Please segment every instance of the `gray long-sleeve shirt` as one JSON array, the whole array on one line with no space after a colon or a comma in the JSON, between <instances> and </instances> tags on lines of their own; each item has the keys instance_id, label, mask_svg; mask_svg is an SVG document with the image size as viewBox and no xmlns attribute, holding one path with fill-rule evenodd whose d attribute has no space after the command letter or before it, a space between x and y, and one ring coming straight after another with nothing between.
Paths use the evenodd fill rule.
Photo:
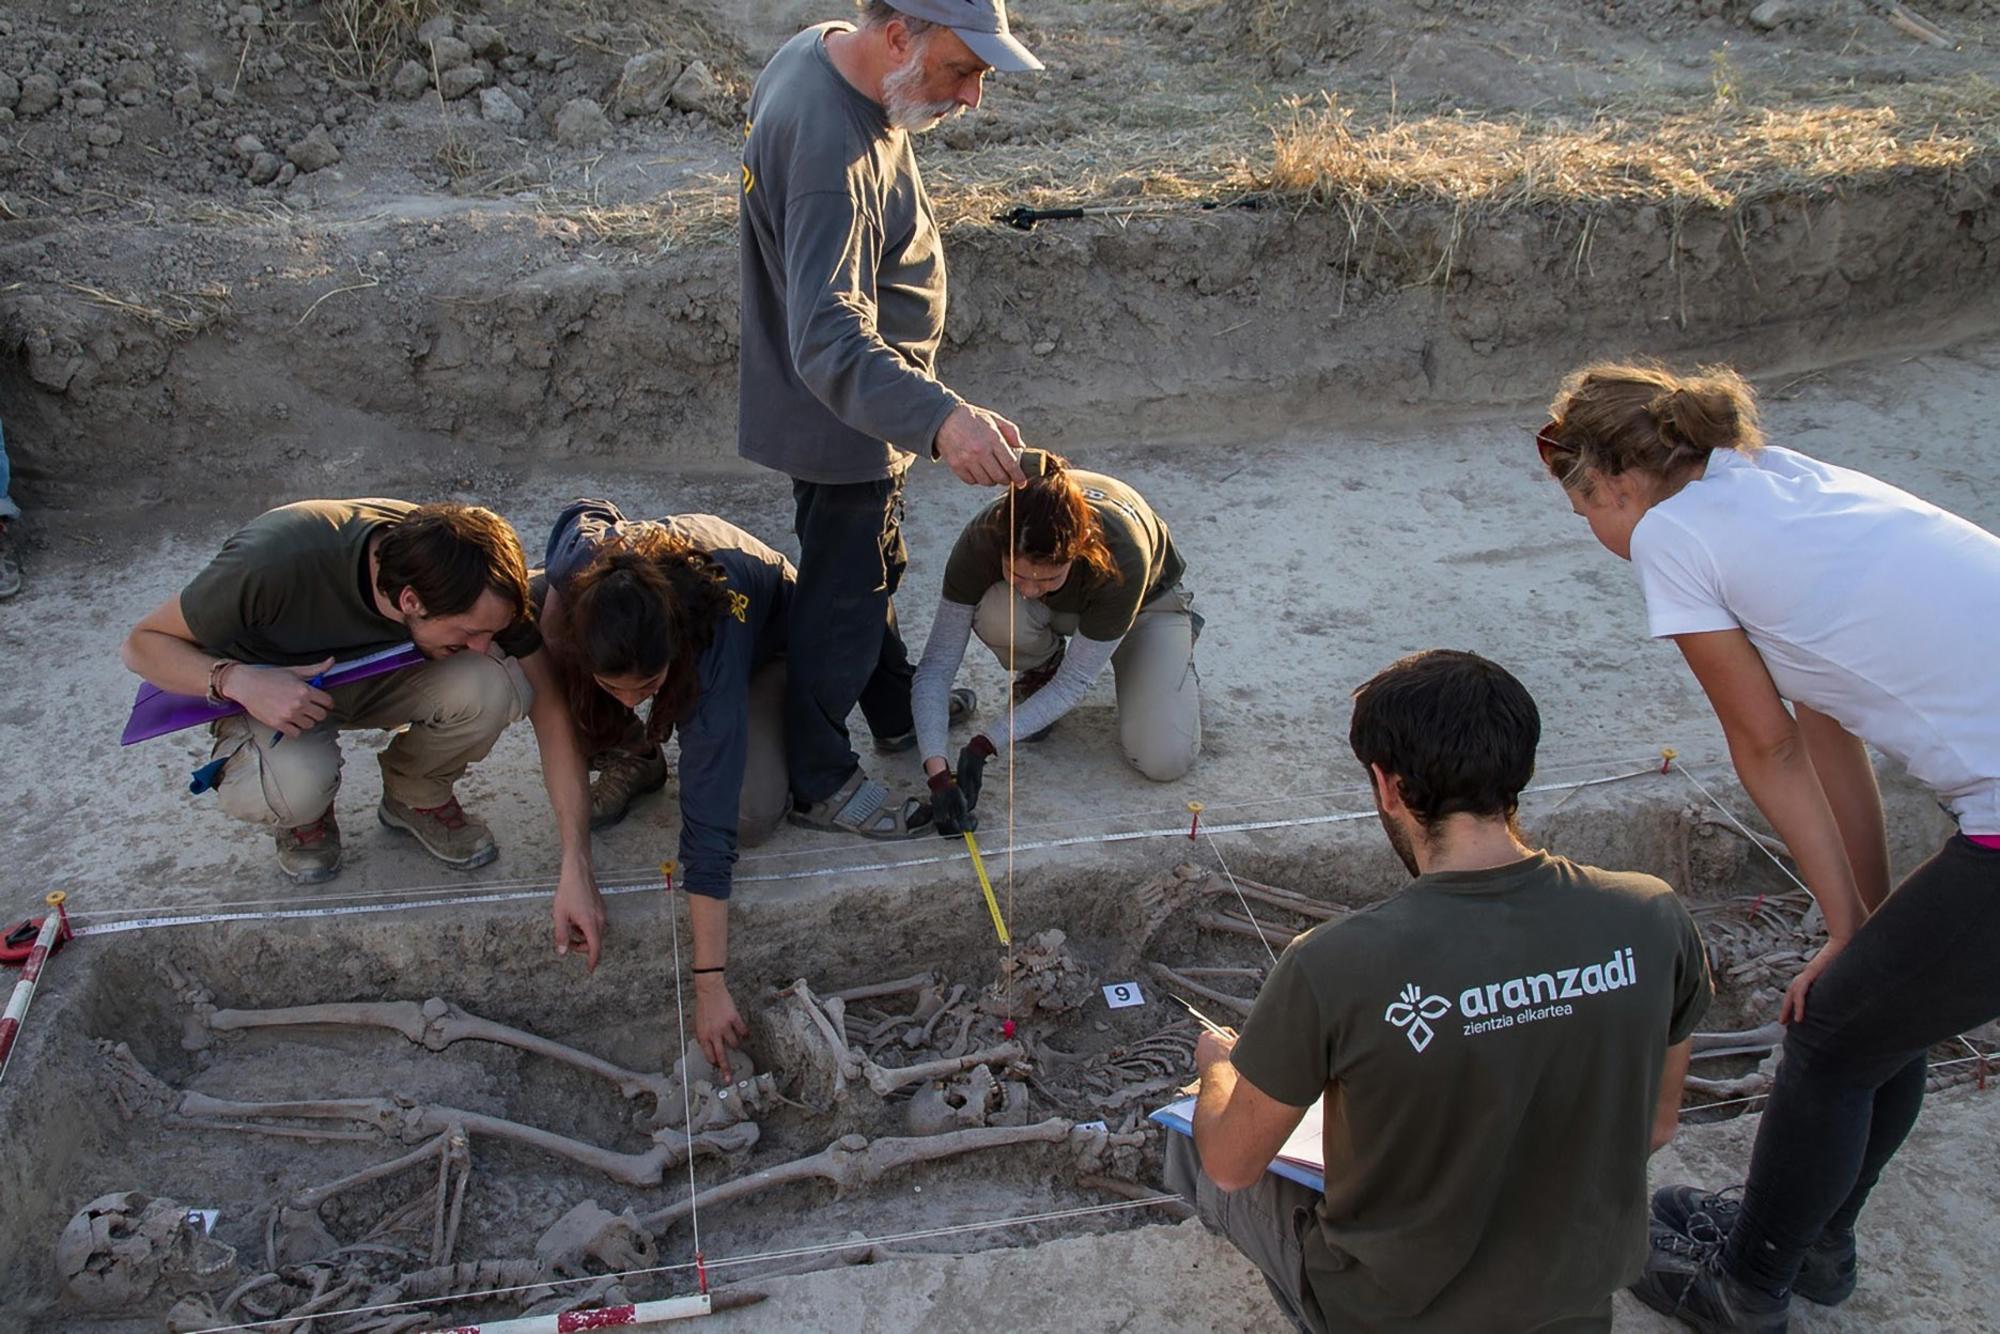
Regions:
<instances>
[{"instance_id":1,"label":"gray long-sleeve shirt","mask_svg":"<svg viewBox=\"0 0 2000 1334\"><path fill-rule=\"evenodd\" d=\"M740 216L742 305L739 374L739 452L742 457L810 482L833 484L880 480L905 468L912 453L928 451L940 426L962 401L934 378L934 367L946 315L946 271L941 241L907 133L891 126L882 107L850 85L832 64L823 39L852 25L829 23L808 29L787 42L766 66L753 91L744 151Z\"/></svg>"}]
</instances>

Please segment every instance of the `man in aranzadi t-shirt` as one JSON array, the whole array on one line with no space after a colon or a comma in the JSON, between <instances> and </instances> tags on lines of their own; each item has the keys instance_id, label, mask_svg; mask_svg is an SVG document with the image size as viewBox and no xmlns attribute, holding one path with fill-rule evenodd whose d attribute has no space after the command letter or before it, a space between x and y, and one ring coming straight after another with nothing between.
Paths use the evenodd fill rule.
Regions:
<instances>
[{"instance_id":1,"label":"man in aranzadi t-shirt","mask_svg":"<svg viewBox=\"0 0 2000 1334\"><path fill-rule=\"evenodd\" d=\"M1472 654L1432 650L1397 662L1356 691L1350 744L1370 773L1384 832L1416 879L1384 902L1312 930L1291 943L1273 969L1238 1040L1204 1036L1195 1055L1202 1076L1192 1140L1170 1135L1166 1178L1263 1270L1276 1298L1300 1328L1316 1331L1609 1330L1612 1294L1638 1276L1647 1252L1646 1159L1673 1135L1692 1033L1712 994L1704 950L1693 921L1667 885L1649 876L1589 869L1522 845L1513 822L1518 796L1531 777L1541 722L1532 698L1506 670ZM1264 1170L1313 1103L1325 1097L1323 1196Z\"/></svg>"}]
</instances>

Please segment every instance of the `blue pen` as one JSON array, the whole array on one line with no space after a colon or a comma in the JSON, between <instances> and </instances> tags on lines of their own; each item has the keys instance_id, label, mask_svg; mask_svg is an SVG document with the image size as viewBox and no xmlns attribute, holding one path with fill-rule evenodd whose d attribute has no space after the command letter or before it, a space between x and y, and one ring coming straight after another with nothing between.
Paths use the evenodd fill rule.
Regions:
<instances>
[{"instance_id":1,"label":"blue pen","mask_svg":"<svg viewBox=\"0 0 2000 1334\"><path fill-rule=\"evenodd\" d=\"M325 673L320 673L308 679L307 684L315 689L325 689ZM284 734L280 732L275 734L270 744L274 747L284 739Z\"/></svg>"}]
</instances>

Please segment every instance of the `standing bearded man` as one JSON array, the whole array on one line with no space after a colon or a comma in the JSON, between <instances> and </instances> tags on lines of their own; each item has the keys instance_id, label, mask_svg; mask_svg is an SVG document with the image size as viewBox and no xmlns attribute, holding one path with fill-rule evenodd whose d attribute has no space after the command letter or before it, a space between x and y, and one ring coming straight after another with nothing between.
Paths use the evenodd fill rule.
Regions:
<instances>
[{"instance_id":1,"label":"standing bearded man","mask_svg":"<svg viewBox=\"0 0 2000 1334\"><path fill-rule=\"evenodd\" d=\"M979 104L988 71L1037 71L1043 66L1010 32L1002 0L862 0L859 24L828 22L799 33L773 56L752 92L743 163L739 453L792 477L801 556L790 629L786 721L794 823L875 838L910 838L931 823L927 805L866 775L848 737L846 718L858 702L882 754L912 749L911 667L892 601L908 561L901 533L903 476L917 451L927 452L972 486L1020 484L1020 432L1009 419L967 402L934 377L946 310L946 267L934 214L917 168L910 137ZM953 722L973 712L971 691L953 695Z\"/></svg>"}]
</instances>

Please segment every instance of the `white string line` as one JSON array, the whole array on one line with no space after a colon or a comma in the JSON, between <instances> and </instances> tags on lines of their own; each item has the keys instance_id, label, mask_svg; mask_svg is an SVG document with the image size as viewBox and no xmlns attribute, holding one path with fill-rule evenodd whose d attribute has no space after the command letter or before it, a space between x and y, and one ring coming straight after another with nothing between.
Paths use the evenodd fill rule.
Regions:
<instances>
[{"instance_id":1,"label":"white string line","mask_svg":"<svg viewBox=\"0 0 2000 1334\"><path fill-rule=\"evenodd\" d=\"M1247 897L1243 893L1214 839L1211 833L1207 840L1250 922L1273 964L1277 964L1277 957L1248 903Z\"/></svg>"},{"instance_id":2,"label":"white string line","mask_svg":"<svg viewBox=\"0 0 2000 1334\"><path fill-rule=\"evenodd\" d=\"M462 880L424 883L377 891L356 891L327 896L341 903L354 903L423 894L483 901L481 896L518 889L548 890L555 884L546 874L483 879L469 886ZM1368 792L1365 784L1350 785L1271 797L1209 802L1209 811L1245 811L1276 805L1285 805ZM1040 821L1018 826L1018 830L1037 831L1181 813L1181 806L1131 809ZM852 845L850 839L812 840L807 846L746 852L739 857L738 866L821 857ZM600 888L645 888L657 871L651 866L616 869L600 874ZM159 908L157 898L117 903L69 914L73 920L86 920ZM279 898L218 900L184 906L241 909L297 904L297 895ZM1571 761L1537 768L1537 773L1546 774L1601 768L1610 761L1600 759ZM753 881L764 877L738 877ZM1654 764L1646 772L1658 771Z\"/></svg>"},{"instance_id":3,"label":"white string line","mask_svg":"<svg viewBox=\"0 0 2000 1334\"><path fill-rule=\"evenodd\" d=\"M677 902L679 897L664 877L661 884L669 902L670 914L670 934L673 944L674 979L677 1022L682 1056L681 1089L684 1107L684 1130L688 1138L687 1165L690 1195L689 1203L693 1248L697 1266L702 1262L695 1174L695 1130L691 1112L690 1089L691 1080L687 1062L687 1043L685 1029L685 1008L679 947ZM691 909L691 930L694 916Z\"/></svg>"},{"instance_id":4,"label":"white string line","mask_svg":"<svg viewBox=\"0 0 2000 1334\"><path fill-rule=\"evenodd\" d=\"M1186 1203L1178 1194L1164 1193L1146 1198L922 1229L873 1237L856 1238L726 1258L704 1263L711 1270L846 1251L871 1246L878 1246L1119 1212L1169 1203ZM697 1266L691 1261L598 1275L550 1279L542 1282L316 1313L314 1320L398 1311L453 1302L471 1303L518 1293L612 1279L617 1280L687 1271ZM296 1324L298 1317L282 1316L264 1320L202 1329L198 1334L228 1334Z\"/></svg>"},{"instance_id":5,"label":"white string line","mask_svg":"<svg viewBox=\"0 0 2000 1334\"><path fill-rule=\"evenodd\" d=\"M162 927L214 924L250 920L286 920L362 915L474 904L533 900L544 897L552 883L544 881L542 889L518 892L470 894L454 898L440 897L408 902L372 903L258 912L223 911L119 920L75 927L76 936L111 934ZM736 884L793 881L840 875L873 873L969 861L969 853L961 850L924 857L812 868L804 870L736 878ZM1010 841L1007 854L1042 851L1079 846L1097 846L1167 837L1186 838L1186 826L1085 835L1017 844ZM1211 834L1245 833L1329 825L1377 818L1373 810L1341 812L1305 817L1227 823L1211 827ZM1587 780L1535 785L1523 790L1522 796L1610 784L1658 774L1660 766L1650 762L1643 767ZM657 884L656 880L627 886L603 888L607 897L649 891ZM86 914L70 913L73 922Z\"/></svg>"},{"instance_id":6,"label":"white string line","mask_svg":"<svg viewBox=\"0 0 2000 1334\"><path fill-rule=\"evenodd\" d=\"M1729 808L1713 795L1692 771L1676 759L1669 762L1669 766L1678 771L1719 811L1790 880L1801 890L1811 896L1811 889L1764 843L1764 836L1758 835L1746 827Z\"/></svg>"}]
</instances>

